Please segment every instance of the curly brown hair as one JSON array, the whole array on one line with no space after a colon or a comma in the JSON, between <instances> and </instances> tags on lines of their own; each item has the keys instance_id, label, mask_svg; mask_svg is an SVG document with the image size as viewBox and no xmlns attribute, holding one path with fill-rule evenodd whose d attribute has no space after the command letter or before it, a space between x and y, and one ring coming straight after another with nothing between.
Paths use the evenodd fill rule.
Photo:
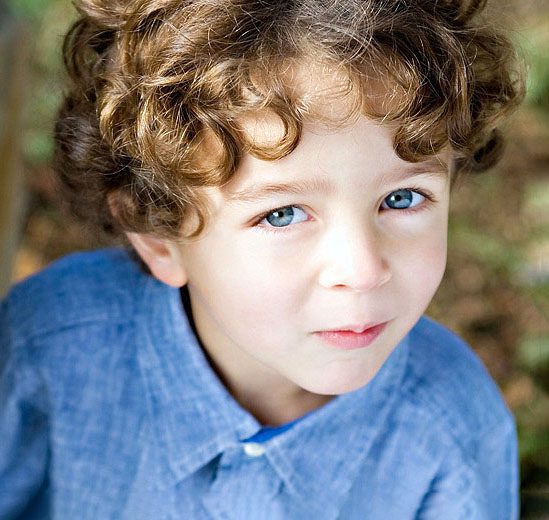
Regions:
<instances>
[{"instance_id":1,"label":"curly brown hair","mask_svg":"<svg viewBox=\"0 0 549 520\"><path fill-rule=\"evenodd\" d=\"M341 95L354 94L360 111L370 117L396 125L394 149L403 160L418 161L448 145L454 150L456 171L484 170L494 164L500 155L502 139L496 125L522 97L522 81L516 72L514 50L507 38L481 20L482 0L207 0L78 0L76 6L80 16L66 36L63 50L70 84L56 124L56 167L74 213L115 235L122 230L149 233L168 238L180 237L186 216L193 211L199 221L190 234L198 235L207 223L207 208L202 196L203 186L222 186L234 173L244 152L269 161L288 155L298 144L304 119L312 116L310 108L284 78L290 64L313 60L344 71L350 86ZM284 123L284 135L277 143L262 147L248 140L239 120L267 109ZM373 80L386 86L386 101L374 103L368 92Z\"/></svg>"}]
</instances>

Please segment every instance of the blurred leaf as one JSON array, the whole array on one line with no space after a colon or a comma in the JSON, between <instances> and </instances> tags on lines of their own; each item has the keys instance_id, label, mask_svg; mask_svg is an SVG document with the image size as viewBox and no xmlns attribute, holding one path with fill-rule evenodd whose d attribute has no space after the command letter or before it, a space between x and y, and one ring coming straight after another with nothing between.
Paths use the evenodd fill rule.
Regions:
<instances>
[{"instance_id":1,"label":"blurred leaf","mask_svg":"<svg viewBox=\"0 0 549 520\"><path fill-rule=\"evenodd\" d=\"M25 140L25 148L24 152L27 159L33 163L47 163L52 159L53 153L53 141L49 133L38 131L28 130Z\"/></svg>"},{"instance_id":2,"label":"blurred leaf","mask_svg":"<svg viewBox=\"0 0 549 520\"><path fill-rule=\"evenodd\" d=\"M535 459L536 466L545 468L549 471L549 431L545 430L538 431L530 429L525 429L519 428L520 448L520 455L521 459Z\"/></svg>"},{"instance_id":3,"label":"blurred leaf","mask_svg":"<svg viewBox=\"0 0 549 520\"><path fill-rule=\"evenodd\" d=\"M510 272L516 269L521 265L522 257L519 251L511 244L499 237L493 236L473 228L463 221L458 222L455 220L449 225L449 241L455 246L465 251L468 251L480 260L494 268L498 269L502 268Z\"/></svg>"},{"instance_id":4,"label":"blurred leaf","mask_svg":"<svg viewBox=\"0 0 549 520\"><path fill-rule=\"evenodd\" d=\"M63 36L76 14L70 0L8 0L9 4L16 13L28 19L32 34L32 50L28 67L30 79L28 88L25 94L26 101L25 112L25 137L24 152L26 160L34 164L46 164L52 159L53 141L53 122L63 94L64 76L62 65L61 47Z\"/></svg>"},{"instance_id":5,"label":"blurred leaf","mask_svg":"<svg viewBox=\"0 0 549 520\"><path fill-rule=\"evenodd\" d=\"M546 216L547 208L549 208L549 180L544 179L532 182L525 186L525 209L528 213L537 214L541 216ZM549 82L547 86L549 87ZM548 53L549 55L549 48Z\"/></svg>"},{"instance_id":6,"label":"blurred leaf","mask_svg":"<svg viewBox=\"0 0 549 520\"><path fill-rule=\"evenodd\" d=\"M536 463L542 464L549 469L549 395L543 391L541 385L538 385L532 399L515 411L518 427L521 459L524 461L535 458Z\"/></svg>"},{"instance_id":7,"label":"blurred leaf","mask_svg":"<svg viewBox=\"0 0 549 520\"><path fill-rule=\"evenodd\" d=\"M546 394L546 400L540 410L540 421L544 418L548 431L549 429L549 396L549 367L548 353L549 347L547 338L531 338L522 342L519 347L519 362L523 367L527 369L533 379L537 384Z\"/></svg>"},{"instance_id":8,"label":"blurred leaf","mask_svg":"<svg viewBox=\"0 0 549 520\"><path fill-rule=\"evenodd\" d=\"M37 18L41 16L48 7L52 4L52 0L9 0L8 3L12 9L15 13L23 16L29 18Z\"/></svg>"},{"instance_id":9,"label":"blurred leaf","mask_svg":"<svg viewBox=\"0 0 549 520\"><path fill-rule=\"evenodd\" d=\"M521 364L527 369L533 371L539 370L541 368L549 365L549 336L540 336L538 337L530 337L525 339L520 343L518 353L518 358Z\"/></svg>"},{"instance_id":10,"label":"blurred leaf","mask_svg":"<svg viewBox=\"0 0 549 520\"><path fill-rule=\"evenodd\" d=\"M549 19L541 19L536 27L531 28L523 34L518 43L526 57L528 64L527 89L527 98L530 103L534 104L549 110L549 62L546 57L549 53Z\"/></svg>"}]
</instances>

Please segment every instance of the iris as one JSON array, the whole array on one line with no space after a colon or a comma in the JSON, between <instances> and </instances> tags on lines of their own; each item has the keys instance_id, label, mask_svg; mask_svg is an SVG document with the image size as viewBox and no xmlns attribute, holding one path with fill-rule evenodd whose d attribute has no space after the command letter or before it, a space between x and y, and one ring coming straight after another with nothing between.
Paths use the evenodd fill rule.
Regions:
<instances>
[{"instance_id":1,"label":"iris","mask_svg":"<svg viewBox=\"0 0 549 520\"><path fill-rule=\"evenodd\" d=\"M401 189L395 191L391 193L384 199L383 206L384 208L395 209L407 209L421 203L424 199L423 195L409 189Z\"/></svg>"},{"instance_id":2,"label":"iris","mask_svg":"<svg viewBox=\"0 0 549 520\"><path fill-rule=\"evenodd\" d=\"M287 226L292 223L295 214L293 206L289 206L287 207L281 208L273 211L268 215L266 217L267 222L271 225L275 227L282 227Z\"/></svg>"}]
</instances>

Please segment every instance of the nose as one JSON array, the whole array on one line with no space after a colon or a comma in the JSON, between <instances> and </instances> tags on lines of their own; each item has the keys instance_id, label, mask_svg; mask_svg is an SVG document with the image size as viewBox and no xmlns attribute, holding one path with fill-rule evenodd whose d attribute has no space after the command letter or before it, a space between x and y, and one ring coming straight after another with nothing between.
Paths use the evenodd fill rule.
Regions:
<instances>
[{"instance_id":1,"label":"nose","mask_svg":"<svg viewBox=\"0 0 549 520\"><path fill-rule=\"evenodd\" d=\"M391 273L390 266L383 252L382 242L375 230L366 230L358 226L352 226L349 230L334 229L326 238L322 246L322 256L319 283L322 287L329 288L346 289L356 292L364 292L382 286L391 279Z\"/></svg>"}]
</instances>

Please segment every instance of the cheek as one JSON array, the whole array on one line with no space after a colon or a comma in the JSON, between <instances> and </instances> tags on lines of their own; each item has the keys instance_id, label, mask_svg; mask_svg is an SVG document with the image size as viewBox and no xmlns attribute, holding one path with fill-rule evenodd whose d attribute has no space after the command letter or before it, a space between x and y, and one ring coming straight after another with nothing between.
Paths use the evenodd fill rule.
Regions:
<instances>
[{"instance_id":1,"label":"cheek","mask_svg":"<svg viewBox=\"0 0 549 520\"><path fill-rule=\"evenodd\" d=\"M303 281L304 277L299 268L293 264L292 260L283 257L277 258L264 261L259 265L252 261L246 267L239 304L246 315L251 316L258 325L271 329L281 327L298 316L303 297L301 289L304 285Z\"/></svg>"},{"instance_id":2,"label":"cheek","mask_svg":"<svg viewBox=\"0 0 549 520\"><path fill-rule=\"evenodd\" d=\"M407 278L413 286L413 289L422 301L428 303L436 291L442 279L446 267L447 249L447 240L445 231L437 230L433 230L433 234L416 244L413 260L408 271Z\"/></svg>"},{"instance_id":3,"label":"cheek","mask_svg":"<svg viewBox=\"0 0 549 520\"><path fill-rule=\"evenodd\" d=\"M296 315L298 311L300 298L298 280L302 277L291 258L269 254L256 248L251 255L252 248L235 248L226 251L223 262L211 262L211 255L203 254L195 266L192 285L202 301L214 318L238 335L247 337L274 331Z\"/></svg>"},{"instance_id":4,"label":"cheek","mask_svg":"<svg viewBox=\"0 0 549 520\"><path fill-rule=\"evenodd\" d=\"M392 237L389 255L389 262L393 261L393 269L396 276L395 282L407 291L412 299L420 303L431 298L439 285L445 269L447 249L447 219L441 211L434 213L426 213L424 218L411 218L397 223L388 235Z\"/></svg>"}]
</instances>

